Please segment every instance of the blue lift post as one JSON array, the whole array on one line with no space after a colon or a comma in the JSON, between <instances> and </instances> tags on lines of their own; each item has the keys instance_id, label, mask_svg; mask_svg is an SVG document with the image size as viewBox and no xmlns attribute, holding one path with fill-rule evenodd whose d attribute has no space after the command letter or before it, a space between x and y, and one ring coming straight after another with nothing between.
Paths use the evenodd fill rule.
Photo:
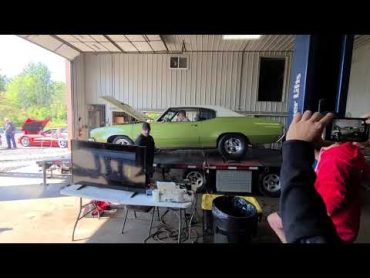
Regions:
<instances>
[{"instance_id":1,"label":"blue lift post","mask_svg":"<svg viewBox=\"0 0 370 278\"><path fill-rule=\"evenodd\" d=\"M292 66L288 105L288 117L287 126L289 126L295 113L304 111L308 109L322 112L329 111L334 112L340 117L345 116L346 103L347 99L353 44L353 35L297 35L295 41L295 47Z\"/></svg>"}]
</instances>

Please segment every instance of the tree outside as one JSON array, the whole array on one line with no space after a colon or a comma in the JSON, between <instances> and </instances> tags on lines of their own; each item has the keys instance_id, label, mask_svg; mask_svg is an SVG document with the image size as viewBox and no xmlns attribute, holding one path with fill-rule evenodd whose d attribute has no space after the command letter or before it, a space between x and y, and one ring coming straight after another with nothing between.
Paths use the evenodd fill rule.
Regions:
<instances>
[{"instance_id":1,"label":"tree outside","mask_svg":"<svg viewBox=\"0 0 370 278\"><path fill-rule=\"evenodd\" d=\"M41 63L30 63L24 68L22 72L10 80L5 75L0 75L0 119L9 118L13 121L16 126L21 126L24 121L28 118L39 120L49 118L49 127L65 127L67 119L65 95L65 83L51 80L51 76L50 71L47 66Z\"/></svg>"},{"instance_id":2,"label":"tree outside","mask_svg":"<svg viewBox=\"0 0 370 278\"><path fill-rule=\"evenodd\" d=\"M0 93L4 92L6 87L6 85L8 81L7 77L4 75L0 75Z\"/></svg>"}]
</instances>

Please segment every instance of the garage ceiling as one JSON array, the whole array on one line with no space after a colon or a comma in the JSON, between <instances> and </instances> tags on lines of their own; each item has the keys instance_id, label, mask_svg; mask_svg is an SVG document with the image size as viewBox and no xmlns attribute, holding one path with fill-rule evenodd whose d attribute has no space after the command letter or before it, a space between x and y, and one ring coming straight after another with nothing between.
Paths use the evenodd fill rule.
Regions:
<instances>
[{"instance_id":1,"label":"garage ceiling","mask_svg":"<svg viewBox=\"0 0 370 278\"><path fill-rule=\"evenodd\" d=\"M355 49L370 43L370 35L357 35L356 37L355 35L354 45L354 49Z\"/></svg>"},{"instance_id":2,"label":"garage ceiling","mask_svg":"<svg viewBox=\"0 0 370 278\"><path fill-rule=\"evenodd\" d=\"M19 36L64 57L69 60L72 60L82 53L167 53L200 52L231 51L239 52L264 51L293 51L294 45L294 35L262 35L260 39L254 40L223 40L221 35L123 35L113 34L101 35L22 35ZM370 42L370 36L361 35L355 37L355 48L359 47Z\"/></svg>"},{"instance_id":3,"label":"garage ceiling","mask_svg":"<svg viewBox=\"0 0 370 278\"><path fill-rule=\"evenodd\" d=\"M292 51L294 43L294 35L262 35L260 39L256 40L237 40L227 41L222 39L222 35L118 35L116 34L112 35L108 34L106 35L19 35L23 38L64 57L69 60L72 60L82 53L173 53L192 52L237 51Z\"/></svg>"},{"instance_id":4,"label":"garage ceiling","mask_svg":"<svg viewBox=\"0 0 370 278\"><path fill-rule=\"evenodd\" d=\"M262 35L260 39L252 40L223 40L221 35L177 35L173 36L163 36L169 51L181 51L184 47L186 51L289 51L293 50L294 42L294 35Z\"/></svg>"}]
</instances>

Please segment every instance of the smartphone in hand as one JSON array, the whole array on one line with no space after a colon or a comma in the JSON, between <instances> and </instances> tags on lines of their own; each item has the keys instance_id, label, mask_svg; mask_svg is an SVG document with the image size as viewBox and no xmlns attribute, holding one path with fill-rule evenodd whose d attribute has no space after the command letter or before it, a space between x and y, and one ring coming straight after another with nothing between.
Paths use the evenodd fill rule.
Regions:
<instances>
[{"instance_id":1,"label":"smartphone in hand","mask_svg":"<svg viewBox=\"0 0 370 278\"><path fill-rule=\"evenodd\" d=\"M366 122L366 119L360 118L335 118L326 128L324 140L330 141L343 142L366 142L369 138L369 126Z\"/></svg>"}]
</instances>

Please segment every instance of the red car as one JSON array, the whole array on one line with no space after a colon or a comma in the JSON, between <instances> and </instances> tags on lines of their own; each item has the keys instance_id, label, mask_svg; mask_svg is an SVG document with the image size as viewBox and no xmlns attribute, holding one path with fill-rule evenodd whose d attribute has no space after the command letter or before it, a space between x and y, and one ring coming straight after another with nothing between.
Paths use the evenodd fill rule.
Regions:
<instances>
[{"instance_id":1,"label":"red car","mask_svg":"<svg viewBox=\"0 0 370 278\"><path fill-rule=\"evenodd\" d=\"M43 130L49 120L40 120L42 121L27 119L22 126L23 135L17 140L22 146L26 147L31 146L54 147L66 148L68 146L67 133L67 128L52 128L45 131Z\"/></svg>"}]
</instances>

